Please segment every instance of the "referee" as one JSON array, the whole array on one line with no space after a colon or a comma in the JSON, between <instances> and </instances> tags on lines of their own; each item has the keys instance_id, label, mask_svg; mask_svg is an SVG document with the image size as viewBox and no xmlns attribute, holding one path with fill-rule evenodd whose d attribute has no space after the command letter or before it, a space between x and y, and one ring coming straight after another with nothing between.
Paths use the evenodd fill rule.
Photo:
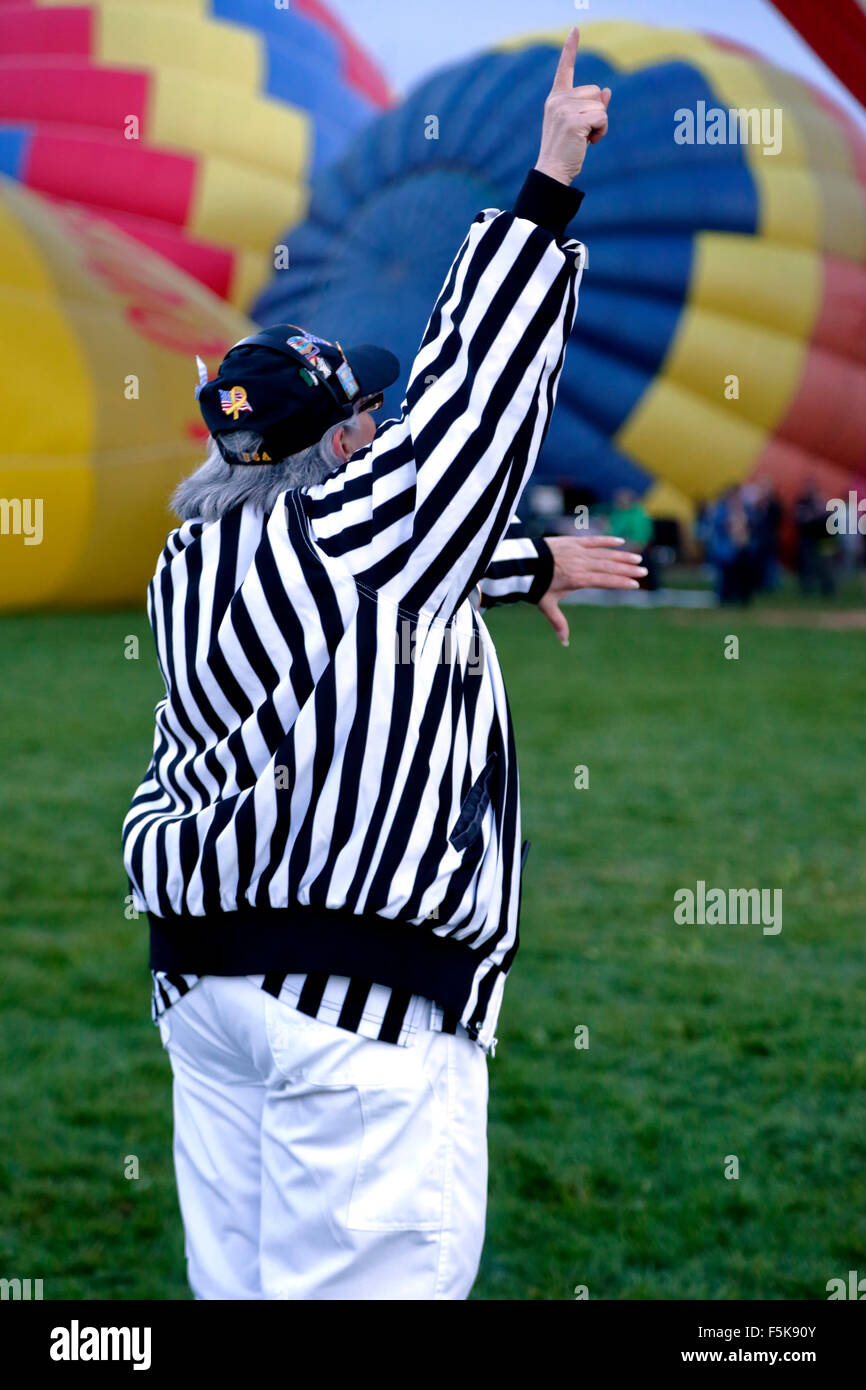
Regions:
<instances>
[{"instance_id":1,"label":"referee","mask_svg":"<svg viewBox=\"0 0 866 1390\"><path fill-rule=\"evenodd\" d=\"M579 33L571 31L545 108L541 152L511 212L484 210L473 221L438 297L413 366L400 416L376 428L373 416L400 365L384 348L331 343L292 325L274 325L234 345L211 382L200 365L199 405L211 435L207 459L172 499L182 524L167 537L147 597L165 695L156 706L153 756L123 825L124 860L137 908L149 915L154 1014L173 1069L174 1155L191 1288L198 1299L466 1299L478 1270L485 1227L487 1070L507 975L517 952L522 856L517 767L505 687L480 607L522 599L539 603L565 642L568 637L557 599L578 586L634 587L643 569L610 538L528 540L512 518L545 436L576 306L586 248L564 234L583 197L571 187L589 145L605 135L610 89L572 86Z\"/></svg>"}]
</instances>

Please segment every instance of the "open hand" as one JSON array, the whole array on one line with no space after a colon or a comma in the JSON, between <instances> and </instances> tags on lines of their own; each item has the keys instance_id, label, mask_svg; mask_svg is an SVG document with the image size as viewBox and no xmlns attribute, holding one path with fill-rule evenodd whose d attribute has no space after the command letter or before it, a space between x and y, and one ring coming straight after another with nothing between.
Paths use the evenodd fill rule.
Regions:
<instances>
[{"instance_id":1,"label":"open hand","mask_svg":"<svg viewBox=\"0 0 866 1390\"><path fill-rule=\"evenodd\" d=\"M647 574L647 569L640 564L642 557L638 554L616 550L625 543L622 538L605 535L587 535L583 537L545 537L554 559L554 571L551 584L537 606L553 627L563 645L568 646L569 630L567 621L559 606L559 600L567 594L582 588L617 589L634 589L639 587L639 579Z\"/></svg>"}]
</instances>

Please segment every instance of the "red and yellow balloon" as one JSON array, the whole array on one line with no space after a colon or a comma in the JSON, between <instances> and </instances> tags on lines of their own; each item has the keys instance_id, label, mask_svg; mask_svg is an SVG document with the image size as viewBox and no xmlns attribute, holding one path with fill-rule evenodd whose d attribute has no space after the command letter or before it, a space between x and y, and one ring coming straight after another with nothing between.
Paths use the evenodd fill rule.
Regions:
<instances>
[{"instance_id":1,"label":"red and yellow balloon","mask_svg":"<svg viewBox=\"0 0 866 1390\"><path fill-rule=\"evenodd\" d=\"M252 327L246 318L164 260L84 210L52 204L7 179L0 179L0 316L0 381L6 406L0 480L3 534L0 538L0 607L7 610L39 606L92 607L141 602L165 534L177 523L167 508L172 486L203 458L206 435L195 397L195 353L214 363Z\"/></svg>"},{"instance_id":2,"label":"red and yellow balloon","mask_svg":"<svg viewBox=\"0 0 866 1390\"><path fill-rule=\"evenodd\" d=\"M341 153L348 139L391 102L386 84L374 65L318 0L291 0L291 5L259 0L99 0L77 5L55 0L0 0L0 172L47 196L91 207L237 306L246 307L275 267L275 250L284 233L306 215L310 177Z\"/></svg>"}]
</instances>

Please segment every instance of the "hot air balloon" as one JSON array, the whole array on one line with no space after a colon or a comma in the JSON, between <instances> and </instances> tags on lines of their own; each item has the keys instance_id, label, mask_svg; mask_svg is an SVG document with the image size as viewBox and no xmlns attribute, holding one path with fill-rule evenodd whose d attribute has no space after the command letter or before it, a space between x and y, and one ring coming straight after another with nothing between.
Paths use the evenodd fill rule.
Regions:
<instances>
[{"instance_id":1,"label":"hot air balloon","mask_svg":"<svg viewBox=\"0 0 866 1390\"><path fill-rule=\"evenodd\" d=\"M389 102L387 87L371 62L318 0L292 0L291 8L249 0L204 0L195 8L181 0L95 0L83 5L56 4L53 0L0 0L0 172L47 196L91 207L236 305L245 306L279 263L279 234L305 215L310 177L340 153L349 139Z\"/></svg>"},{"instance_id":2,"label":"hot air balloon","mask_svg":"<svg viewBox=\"0 0 866 1390\"><path fill-rule=\"evenodd\" d=\"M835 0L832 6L814 4L812 0L773 0L775 6L862 104L866 99L866 10L861 0Z\"/></svg>"},{"instance_id":3,"label":"hot air balloon","mask_svg":"<svg viewBox=\"0 0 866 1390\"><path fill-rule=\"evenodd\" d=\"M696 501L753 475L772 480L786 499L809 477L829 495L845 497L866 475L866 143L847 115L825 96L760 57L699 33L612 22L584 26L574 81L612 87L610 134L590 152L579 184L588 193L571 232L587 244L589 260L551 427L536 471L538 481L571 481L605 500L622 486L638 493L654 514L689 519ZM543 105L564 34L529 36L440 72L360 133L341 161L314 181L309 218L289 236L291 271L277 275L251 311L260 322L291 321L323 335L383 343L410 365L439 287L472 218L484 207L508 208L537 155ZM761 134L762 111L780 112L780 144L706 141L707 113L741 109L758 117L736 130ZM387 410L398 414L406 376L388 393ZM693 114L693 144L677 140L688 133L684 112Z\"/></svg>"},{"instance_id":4,"label":"hot air balloon","mask_svg":"<svg viewBox=\"0 0 866 1390\"><path fill-rule=\"evenodd\" d=\"M251 326L249 320L157 255L84 210L52 203L0 177L0 380L6 403L0 471L0 607L140 605L165 536L175 523L167 504L173 485L203 459L207 435L195 398L197 353L212 367Z\"/></svg>"}]
</instances>

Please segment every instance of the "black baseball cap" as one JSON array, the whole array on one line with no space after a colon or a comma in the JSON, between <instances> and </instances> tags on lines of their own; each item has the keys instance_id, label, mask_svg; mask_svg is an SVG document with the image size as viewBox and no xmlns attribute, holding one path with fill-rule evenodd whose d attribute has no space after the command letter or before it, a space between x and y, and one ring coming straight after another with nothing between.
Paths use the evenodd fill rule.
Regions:
<instances>
[{"instance_id":1,"label":"black baseball cap","mask_svg":"<svg viewBox=\"0 0 866 1390\"><path fill-rule=\"evenodd\" d=\"M200 385L196 393L204 421L224 456L231 463L259 464L276 461L316 443L330 427L350 418L358 404L379 394L399 377L400 361L388 350L370 345L360 345L344 350L339 343L332 343L289 323L273 325L236 343L225 356L214 379L203 380L207 369L199 362ZM221 441L225 435L242 430L254 431L263 437L261 452L247 457L225 453Z\"/></svg>"}]
</instances>

